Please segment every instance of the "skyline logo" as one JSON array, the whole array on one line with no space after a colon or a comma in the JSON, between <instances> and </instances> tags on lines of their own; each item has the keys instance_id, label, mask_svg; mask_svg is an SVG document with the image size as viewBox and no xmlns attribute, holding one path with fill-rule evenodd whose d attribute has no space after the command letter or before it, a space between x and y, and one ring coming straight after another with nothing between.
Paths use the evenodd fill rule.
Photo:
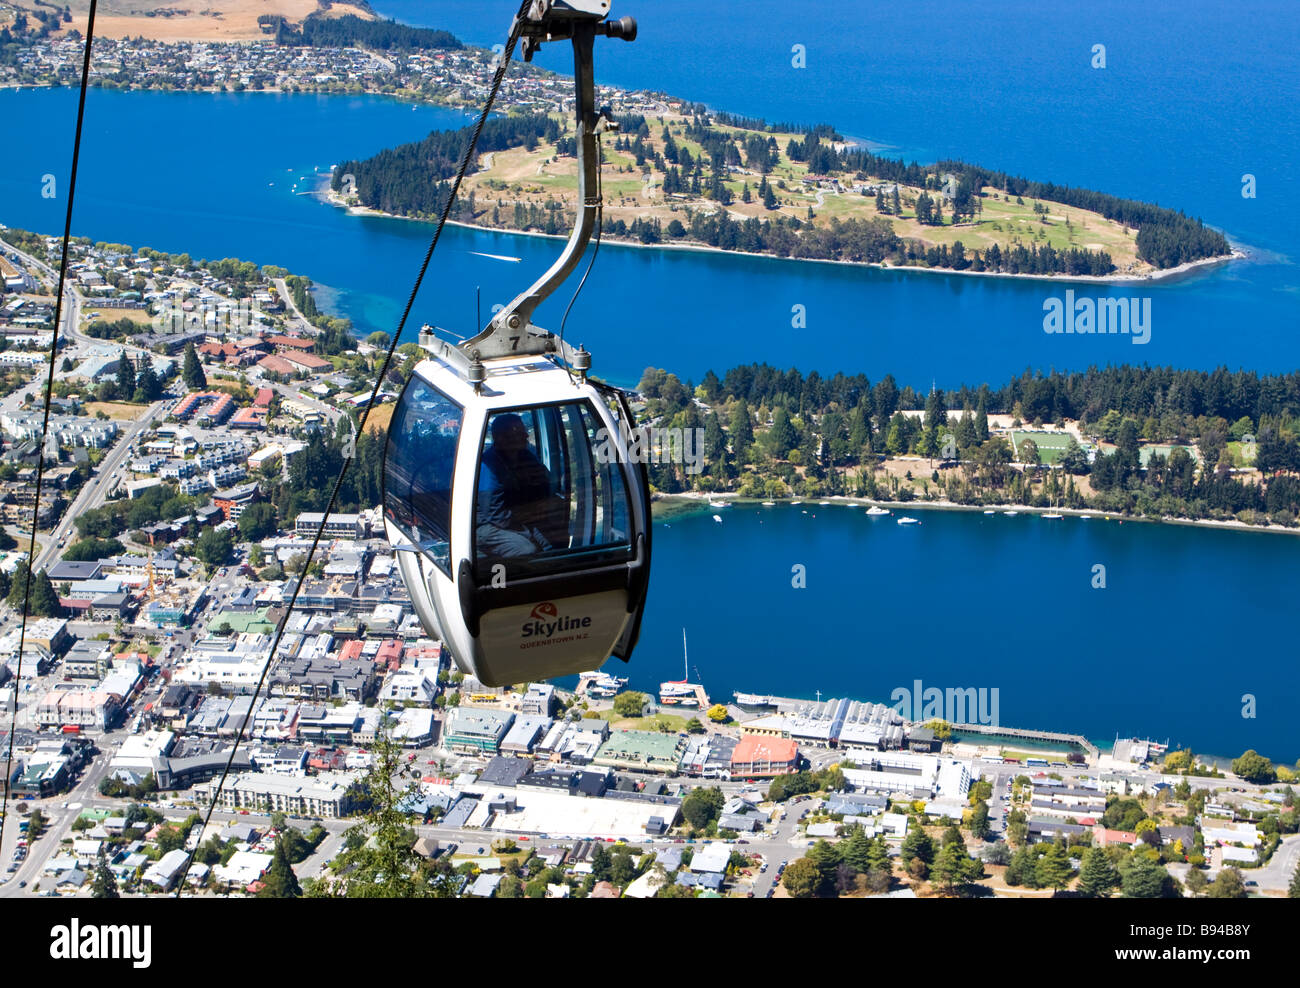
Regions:
<instances>
[{"instance_id":1,"label":"skyline logo","mask_svg":"<svg viewBox=\"0 0 1300 988\"><path fill-rule=\"evenodd\" d=\"M573 617L560 617L558 608L554 602L546 601L538 604L533 607L528 620L523 623L520 630L521 638L526 639L521 643L520 648L528 648L554 644L586 638L592 622L591 616Z\"/></svg>"},{"instance_id":2,"label":"skyline logo","mask_svg":"<svg viewBox=\"0 0 1300 988\"><path fill-rule=\"evenodd\" d=\"M1088 297L1076 298L1074 289L1067 289L1064 299L1050 296L1043 302L1043 329L1046 334L1114 335L1119 334L1130 335L1132 344L1142 345L1150 342L1152 325L1152 299L1148 297L1094 298Z\"/></svg>"}]
</instances>

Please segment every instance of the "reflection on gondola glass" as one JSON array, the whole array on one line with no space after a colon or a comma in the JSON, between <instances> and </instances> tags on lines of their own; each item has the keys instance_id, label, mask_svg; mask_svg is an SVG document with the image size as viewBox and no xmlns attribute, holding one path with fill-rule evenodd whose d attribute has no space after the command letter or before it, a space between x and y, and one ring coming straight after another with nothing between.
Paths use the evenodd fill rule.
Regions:
<instances>
[{"instance_id":1,"label":"reflection on gondola glass","mask_svg":"<svg viewBox=\"0 0 1300 988\"><path fill-rule=\"evenodd\" d=\"M508 558L516 574L624 561L630 556L628 493L618 463L601 463L593 448L601 429L600 421L586 401L496 412L489 417L481 456L476 503L476 559L480 565Z\"/></svg>"},{"instance_id":2,"label":"reflection on gondola glass","mask_svg":"<svg viewBox=\"0 0 1300 988\"><path fill-rule=\"evenodd\" d=\"M463 414L461 407L418 377L413 377L401 400L390 427L386 464L385 509L388 518L446 573L450 573L451 486L457 445Z\"/></svg>"}]
</instances>

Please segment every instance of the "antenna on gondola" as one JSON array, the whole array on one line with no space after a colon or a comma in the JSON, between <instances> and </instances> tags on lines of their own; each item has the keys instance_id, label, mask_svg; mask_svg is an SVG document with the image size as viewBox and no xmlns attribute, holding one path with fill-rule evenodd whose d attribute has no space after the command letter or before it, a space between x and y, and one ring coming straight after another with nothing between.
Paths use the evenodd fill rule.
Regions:
<instances>
[{"instance_id":1,"label":"antenna on gondola","mask_svg":"<svg viewBox=\"0 0 1300 988\"><path fill-rule=\"evenodd\" d=\"M453 345L425 325L418 342L430 356L417 365L391 419L384 462L384 521L403 581L424 628L443 641L459 668L493 687L598 668L611 654L627 660L638 640L650 569L650 491L645 464L633 461L629 444L635 423L626 393L590 380L591 353L558 335L535 325L534 312L578 266L601 217L598 137L619 128L608 112L595 109L593 43L598 35L632 41L638 29L631 17L608 21L610 0L533 0L523 6L512 27L528 61L543 43L566 40L573 44L578 194L574 229L559 256L533 283L493 315L477 335Z\"/></svg>"}]
</instances>

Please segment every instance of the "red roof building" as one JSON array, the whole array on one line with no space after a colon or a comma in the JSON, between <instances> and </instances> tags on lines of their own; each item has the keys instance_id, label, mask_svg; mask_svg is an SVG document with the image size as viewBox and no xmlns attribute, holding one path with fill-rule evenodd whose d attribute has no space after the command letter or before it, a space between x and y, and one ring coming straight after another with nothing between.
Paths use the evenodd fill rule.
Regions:
<instances>
[{"instance_id":1,"label":"red roof building","mask_svg":"<svg viewBox=\"0 0 1300 988\"><path fill-rule=\"evenodd\" d=\"M1094 846L1103 848L1109 844L1122 844L1131 846L1136 843L1137 839L1136 833L1108 829L1103 826L1097 826L1092 830Z\"/></svg>"},{"instance_id":2,"label":"red roof building","mask_svg":"<svg viewBox=\"0 0 1300 988\"><path fill-rule=\"evenodd\" d=\"M267 341L277 347L282 348L301 351L309 351L313 349L315 344L314 340L302 337L285 335L281 334L267 337Z\"/></svg>"},{"instance_id":3,"label":"red roof building","mask_svg":"<svg viewBox=\"0 0 1300 988\"><path fill-rule=\"evenodd\" d=\"M794 740L765 736L745 735L733 751L731 759L731 773L733 778L746 778L791 774L797 771L798 759L798 746Z\"/></svg>"},{"instance_id":4,"label":"red roof building","mask_svg":"<svg viewBox=\"0 0 1300 988\"><path fill-rule=\"evenodd\" d=\"M300 371L298 367L279 356L272 355L263 358L257 362L257 366L271 372L288 376L294 376Z\"/></svg>"},{"instance_id":5,"label":"red roof building","mask_svg":"<svg viewBox=\"0 0 1300 988\"><path fill-rule=\"evenodd\" d=\"M254 401L254 407L268 408L271 403L274 395L273 389L264 387L257 390Z\"/></svg>"},{"instance_id":6,"label":"red roof building","mask_svg":"<svg viewBox=\"0 0 1300 988\"><path fill-rule=\"evenodd\" d=\"M327 360L310 353L290 352L283 353L283 359L307 371L333 370L333 365Z\"/></svg>"},{"instance_id":7,"label":"red roof building","mask_svg":"<svg viewBox=\"0 0 1300 988\"><path fill-rule=\"evenodd\" d=\"M376 651L375 662L376 667L385 666L391 671L395 671L400 668L404 649L403 643L396 640L384 640Z\"/></svg>"},{"instance_id":8,"label":"red roof building","mask_svg":"<svg viewBox=\"0 0 1300 988\"><path fill-rule=\"evenodd\" d=\"M265 429L266 410L258 407L249 407L238 410L229 420L227 425L232 428L255 429Z\"/></svg>"}]
</instances>

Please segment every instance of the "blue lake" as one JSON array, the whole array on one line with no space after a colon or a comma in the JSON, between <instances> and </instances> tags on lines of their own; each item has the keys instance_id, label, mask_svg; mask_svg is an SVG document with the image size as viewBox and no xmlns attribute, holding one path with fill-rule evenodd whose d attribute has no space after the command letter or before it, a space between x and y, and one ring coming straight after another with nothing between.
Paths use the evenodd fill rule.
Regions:
<instances>
[{"instance_id":1,"label":"blue lake","mask_svg":"<svg viewBox=\"0 0 1300 988\"><path fill-rule=\"evenodd\" d=\"M598 374L632 385L646 365L669 367L685 378L751 361L896 378L914 386L1000 383L1021 371L1125 362L1280 371L1297 368L1300 228L1288 193L1300 146L1300 29L1286 4L1091 4L1051 10L1020 0L979 8L927 0L849 20L842 4L755 1L739 10L666 0L616 8L641 18L640 41L604 44L596 65L602 81L655 88L770 120L822 121L925 161L950 154L1022 174L1158 201L1201 216L1253 250L1253 259L1159 285L1079 287L1088 294L1152 297L1152 342L1044 335L1043 301L1067 285L606 245L569 323L568 337L593 349ZM681 676L681 628L688 628L692 660L714 698L740 690L885 700L896 686L999 687L1002 723L1080 731L1100 741L1135 731L1225 754L1251 747L1292 762L1300 752L1292 715L1300 700L1292 613L1299 544L1294 538L1163 526L914 511L924 524L905 528L843 507L727 508L720 526L706 512L657 527L655 573L642 645L627 672L644 689ZM73 232L209 258L229 256L282 265L317 281L325 308L353 319L360 333L394 329L430 233L429 224L350 216L303 194L330 165L464 122L464 114L377 98L91 91ZM59 233L66 200L40 198L45 173L65 191L77 94L70 90L0 91L0 114L14 140L0 159L0 223ZM516 292L554 258L558 240L448 228L412 317L465 334L473 328L477 285L486 309ZM414 22L433 22L479 44L501 40L513 4L389 2L378 8ZM555 328L568 296L541 309L539 323ZM806 306L809 330L791 337L791 306ZM1107 45L1107 68L1089 69L1091 46ZM1259 198L1241 198L1241 175L1256 175ZM789 68L792 45L806 45L807 69ZM791 588L792 565L807 566L808 589ZM1107 589L1090 588L1093 565L1107 566ZM1257 696L1258 717L1242 718L1242 695ZM472 251L521 257L518 265L475 256ZM558 47L541 64L567 69Z\"/></svg>"}]
</instances>

